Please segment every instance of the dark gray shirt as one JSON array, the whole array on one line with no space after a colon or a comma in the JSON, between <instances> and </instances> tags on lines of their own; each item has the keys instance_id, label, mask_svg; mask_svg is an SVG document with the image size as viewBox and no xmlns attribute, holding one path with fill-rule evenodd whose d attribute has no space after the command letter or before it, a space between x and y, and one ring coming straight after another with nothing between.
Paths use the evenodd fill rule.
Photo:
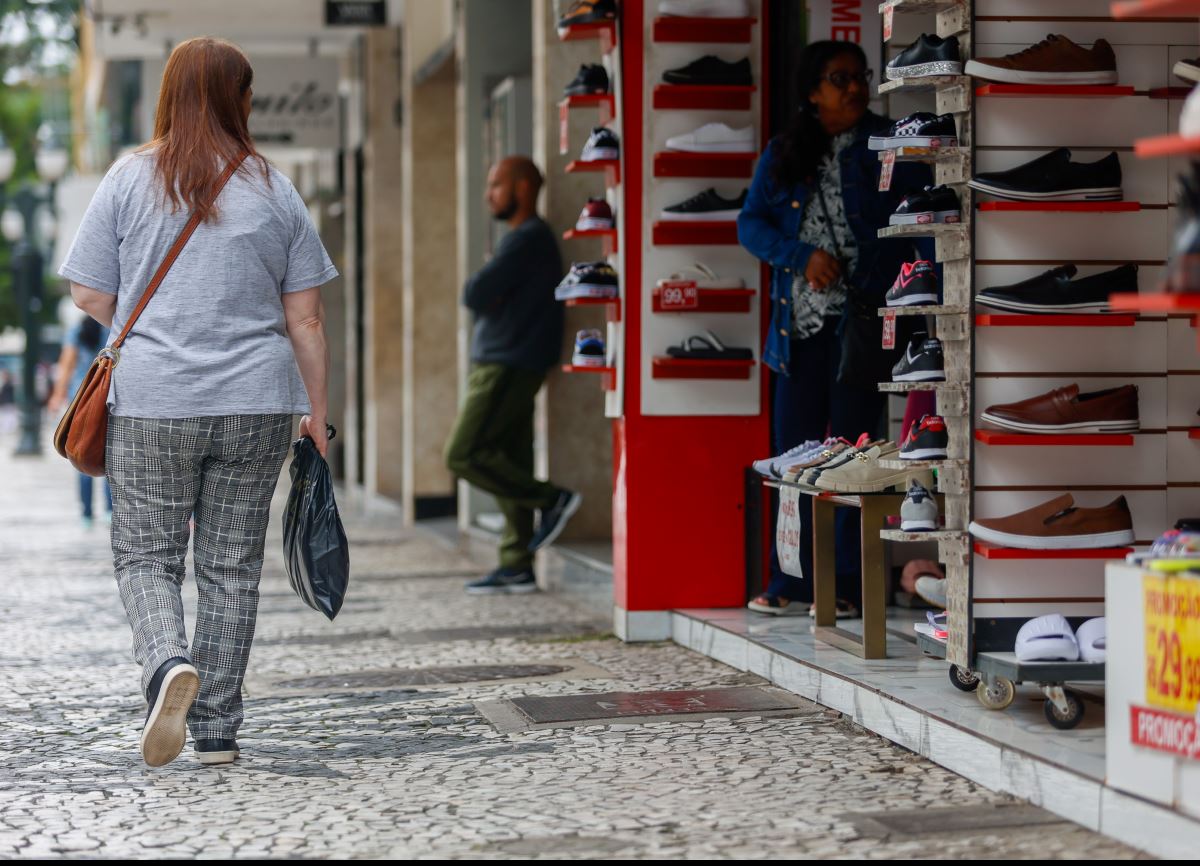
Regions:
<instances>
[{"instance_id":1,"label":"dark gray shirt","mask_svg":"<svg viewBox=\"0 0 1200 866\"><path fill-rule=\"evenodd\" d=\"M562 265L555 236L547 224L536 215L510 231L499 243L492 258L465 283L462 302L476 314L471 356L475 363L496 363L529 370L543 371L555 365L560 358L563 324L563 308L554 298L554 291L562 276Z\"/></svg>"}]
</instances>

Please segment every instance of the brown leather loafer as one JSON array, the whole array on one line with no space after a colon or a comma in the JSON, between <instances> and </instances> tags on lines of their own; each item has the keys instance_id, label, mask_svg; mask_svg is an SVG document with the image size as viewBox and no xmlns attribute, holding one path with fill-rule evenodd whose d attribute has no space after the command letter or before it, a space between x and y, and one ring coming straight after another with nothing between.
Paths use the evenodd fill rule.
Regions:
<instances>
[{"instance_id":1,"label":"brown leather loafer","mask_svg":"<svg viewBox=\"0 0 1200 866\"><path fill-rule=\"evenodd\" d=\"M1077 383L1018 402L991 406L982 412L981 420L1002 429L1034 433L1121 433L1136 432L1139 428L1138 393L1136 386L1131 385L1081 394Z\"/></svg>"},{"instance_id":2,"label":"brown leather loafer","mask_svg":"<svg viewBox=\"0 0 1200 866\"><path fill-rule=\"evenodd\" d=\"M1107 505L1097 508L1079 508L1069 493L1056 498L1027 510L1006 517L975 520L970 524L969 531L977 539L998 546L1032 549L1081 549L1126 546L1134 541L1131 515L1123 495Z\"/></svg>"}]
</instances>

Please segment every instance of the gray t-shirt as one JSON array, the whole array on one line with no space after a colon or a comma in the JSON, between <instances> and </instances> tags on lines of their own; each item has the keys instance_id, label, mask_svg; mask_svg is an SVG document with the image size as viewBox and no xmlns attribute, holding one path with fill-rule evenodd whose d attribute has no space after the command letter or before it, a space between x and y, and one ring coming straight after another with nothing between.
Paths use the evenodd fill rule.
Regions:
<instances>
[{"instance_id":1,"label":"gray t-shirt","mask_svg":"<svg viewBox=\"0 0 1200 866\"><path fill-rule=\"evenodd\" d=\"M281 294L320 286L337 275L298 193L286 177L271 166L267 186L257 160L247 160L217 198L218 221L199 225L130 332L120 352L108 403L114 416L166 418L252 414L304 414L310 408L286 329ZM161 193L152 152L140 152L116 161L101 181L58 274L83 286L118 295L110 340L116 338L189 216L183 208L172 214Z\"/></svg>"}]
</instances>

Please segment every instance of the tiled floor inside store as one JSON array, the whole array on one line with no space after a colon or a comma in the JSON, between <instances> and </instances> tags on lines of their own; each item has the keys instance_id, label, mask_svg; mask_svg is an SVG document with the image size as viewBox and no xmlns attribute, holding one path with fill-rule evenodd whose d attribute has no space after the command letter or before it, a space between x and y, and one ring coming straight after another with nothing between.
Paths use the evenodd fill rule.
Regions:
<instances>
[{"instance_id":1,"label":"tiled floor inside store","mask_svg":"<svg viewBox=\"0 0 1200 866\"><path fill-rule=\"evenodd\" d=\"M947 662L926 656L915 643L899 635L913 635L912 623L923 620L924 612L895 608L889 610L888 659L864 660L814 639L808 616L769 617L742 609L691 609L674 611L704 629L689 645L711 655L697 643L728 641L729 646L715 656L737 665L727 654L739 654L747 645L736 637L864 688L918 712L1009 749L1015 749L1098 782L1103 782L1105 741L1103 691L1102 683L1072 683L1069 687L1084 697L1085 717L1077 728L1067 731L1055 730L1044 718L1042 692L1033 684L1018 685L1015 703L1003 711L986 710L973 694L956 690L949 681ZM846 630L861 634L861 619L840 623ZM676 634L679 639L680 620L676 620Z\"/></svg>"}]
</instances>

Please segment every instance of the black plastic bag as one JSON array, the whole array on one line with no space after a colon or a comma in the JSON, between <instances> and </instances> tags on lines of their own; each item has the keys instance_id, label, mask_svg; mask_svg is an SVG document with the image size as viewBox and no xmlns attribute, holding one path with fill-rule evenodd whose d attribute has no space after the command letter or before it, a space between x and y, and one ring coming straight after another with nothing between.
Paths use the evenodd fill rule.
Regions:
<instances>
[{"instance_id":1,"label":"black plastic bag","mask_svg":"<svg viewBox=\"0 0 1200 866\"><path fill-rule=\"evenodd\" d=\"M284 533L283 537L285 565L292 588L306 604L333 620L342 605L349 583L349 562L348 541L336 506L332 480L328 465L307 435L293 442L293 458L290 469L292 484L284 516ZM337 434L330 426L330 438Z\"/></svg>"}]
</instances>

